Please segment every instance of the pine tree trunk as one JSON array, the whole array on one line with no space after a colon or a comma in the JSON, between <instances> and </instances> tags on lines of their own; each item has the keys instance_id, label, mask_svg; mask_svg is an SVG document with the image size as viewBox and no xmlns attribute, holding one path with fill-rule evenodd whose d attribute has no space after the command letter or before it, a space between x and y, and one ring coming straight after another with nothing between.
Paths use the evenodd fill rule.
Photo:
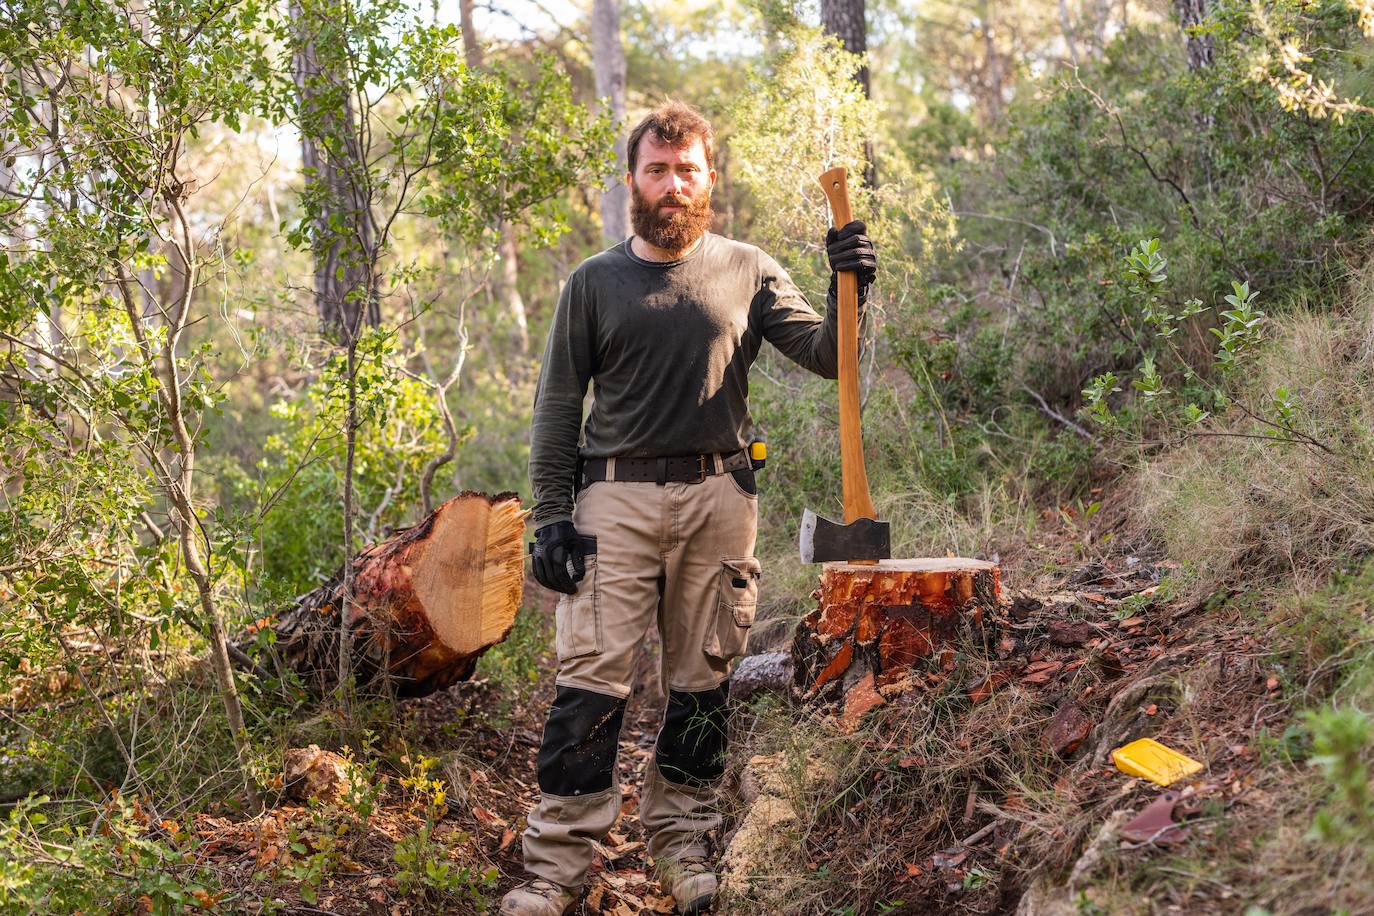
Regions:
<instances>
[{"instance_id":1,"label":"pine tree trunk","mask_svg":"<svg viewBox=\"0 0 1374 916\"><path fill-rule=\"evenodd\" d=\"M990 562L961 558L886 560L877 565L825 564L819 588L813 593L819 605L799 623L792 647L796 687L803 699L845 699L848 706L850 693L857 685L880 693L886 688L895 688L939 663L942 651L970 635L982 635L1000 603L999 569Z\"/></svg>"},{"instance_id":2,"label":"pine tree trunk","mask_svg":"<svg viewBox=\"0 0 1374 916\"><path fill-rule=\"evenodd\" d=\"M846 51L858 55L866 54L867 44L865 9L865 0L821 0L821 21L823 31L838 38ZM865 142L865 157L864 184L870 188L876 187L877 181L872 140L868 138ZM870 86L869 69L866 63L857 72L854 78L861 88L865 97L870 97Z\"/></svg>"},{"instance_id":3,"label":"pine tree trunk","mask_svg":"<svg viewBox=\"0 0 1374 916\"><path fill-rule=\"evenodd\" d=\"M512 376L518 378L522 373L522 359L529 353L529 343L527 309L518 287L519 275L518 249L515 229L508 221L500 226L498 246L498 263L493 274L492 295L504 309L511 324L512 341L516 354ZM459 9L464 48L465 62L470 69L477 70L483 66L483 53L474 24L472 0L460 0Z\"/></svg>"},{"instance_id":4,"label":"pine tree trunk","mask_svg":"<svg viewBox=\"0 0 1374 916\"><path fill-rule=\"evenodd\" d=\"M865 5L864 0L821 0L821 18L823 30L841 41L846 51L858 55L864 55L867 49L866 34ZM856 80L862 86L865 97L869 95L869 71L866 65L856 74Z\"/></svg>"},{"instance_id":5,"label":"pine tree trunk","mask_svg":"<svg viewBox=\"0 0 1374 916\"><path fill-rule=\"evenodd\" d=\"M480 655L507 636L522 598L524 513L515 494L486 495L467 491L442 504L423 521L357 553L350 566L351 600L344 602L345 574L343 568L321 587L301 597L274 622L277 654L320 697L335 689L340 607L348 609L353 646L351 675L362 684L388 671L400 696L423 696L470 677Z\"/></svg>"},{"instance_id":6,"label":"pine tree trunk","mask_svg":"<svg viewBox=\"0 0 1374 916\"><path fill-rule=\"evenodd\" d=\"M345 344L356 329L380 324L379 303L371 295L359 295L357 289L371 290L369 279L376 235L371 209L353 174L360 168L356 117L351 93L343 85L343 77L322 65L315 46L313 18L320 13L304 0L291 0L289 9L294 33L293 77L300 100L302 120L309 128L302 130L302 167L310 184L322 190L325 203L315 217L317 242L314 253L314 293L323 333L336 342ZM337 225L351 227L349 232L339 232Z\"/></svg>"},{"instance_id":7,"label":"pine tree trunk","mask_svg":"<svg viewBox=\"0 0 1374 916\"><path fill-rule=\"evenodd\" d=\"M596 95L602 99L618 124L624 119L626 111L626 63L620 32L619 0L593 0L591 25ZM603 191L600 203L603 233L608 242L617 243L625 239L629 233L628 222L629 190L622 179L627 167L626 139L622 130L617 129L614 150L617 168L609 186Z\"/></svg>"},{"instance_id":8,"label":"pine tree trunk","mask_svg":"<svg viewBox=\"0 0 1374 916\"><path fill-rule=\"evenodd\" d=\"M1187 61L1190 72L1211 66L1214 54L1214 45L1212 36L1207 34L1196 35L1186 34L1189 28L1202 25L1208 17L1209 0L1174 0L1181 27L1185 32Z\"/></svg>"}]
</instances>

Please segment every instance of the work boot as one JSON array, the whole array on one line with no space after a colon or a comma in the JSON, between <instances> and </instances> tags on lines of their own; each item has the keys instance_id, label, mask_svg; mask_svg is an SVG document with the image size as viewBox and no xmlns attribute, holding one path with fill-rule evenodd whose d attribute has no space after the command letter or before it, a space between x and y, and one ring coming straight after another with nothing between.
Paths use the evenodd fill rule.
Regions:
<instances>
[{"instance_id":1,"label":"work boot","mask_svg":"<svg viewBox=\"0 0 1374 916\"><path fill-rule=\"evenodd\" d=\"M571 891L544 879L539 878L514 888L503 897L500 909L501 916L563 916L575 901L576 895Z\"/></svg>"},{"instance_id":2,"label":"work boot","mask_svg":"<svg viewBox=\"0 0 1374 916\"><path fill-rule=\"evenodd\" d=\"M686 856L680 859L664 861L656 865L657 876L660 884L670 892L680 911L687 916L703 913L709 909L713 901L718 887L717 878L702 856Z\"/></svg>"}]
</instances>

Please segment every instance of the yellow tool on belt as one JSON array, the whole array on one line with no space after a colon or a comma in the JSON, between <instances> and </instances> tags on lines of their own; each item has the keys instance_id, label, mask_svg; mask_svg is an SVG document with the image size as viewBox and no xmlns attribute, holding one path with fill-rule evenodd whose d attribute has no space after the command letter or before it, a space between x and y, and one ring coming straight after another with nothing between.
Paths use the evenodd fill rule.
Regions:
<instances>
[{"instance_id":1,"label":"yellow tool on belt","mask_svg":"<svg viewBox=\"0 0 1374 916\"><path fill-rule=\"evenodd\" d=\"M757 439L749 444L749 453L751 464L754 469L758 469L765 466L767 455L767 450L766 441Z\"/></svg>"}]
</instances>

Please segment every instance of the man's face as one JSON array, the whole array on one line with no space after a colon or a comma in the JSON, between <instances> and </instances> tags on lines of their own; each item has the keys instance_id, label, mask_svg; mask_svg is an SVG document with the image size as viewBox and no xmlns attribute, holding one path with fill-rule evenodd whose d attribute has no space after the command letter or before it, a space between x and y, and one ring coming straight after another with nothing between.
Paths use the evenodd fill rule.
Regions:
<instances>
[{"instance_id":1,"label":"man's face","mask_svg":"<svg viewBox=\"0 0 1374 916\"><path fill-rule=\"evenodd\" d=\"M710 195L716 179L716 172L707 166L704 145L699 138L680 148L664 143L650 130L641 138L635 172L628 177L631 189L631 217L635 233L651 244L670 251L683 251L695 243L711 224Z\"/></svg>"}]
</instances>

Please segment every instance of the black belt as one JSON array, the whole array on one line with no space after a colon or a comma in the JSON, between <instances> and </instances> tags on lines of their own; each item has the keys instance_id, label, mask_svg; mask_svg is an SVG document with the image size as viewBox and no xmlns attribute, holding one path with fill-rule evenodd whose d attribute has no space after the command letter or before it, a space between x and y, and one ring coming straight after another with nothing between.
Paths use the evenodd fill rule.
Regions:
<instances>
[{"instance_id":1,"label":"black belt","mask_svg":"<svg viewBox=\"0 0 1374 916\"><path fill-rule=\"evenodd\" d=\"M652 482L662 485L668 482L700 482L717 473L714 453L650 458L588 458L581 461L582 487L594 482L609 480L627 482ZM727 472L752 468L747 448L728 453L720 453L722 471Z\"/></svg>"}]
</instances>

